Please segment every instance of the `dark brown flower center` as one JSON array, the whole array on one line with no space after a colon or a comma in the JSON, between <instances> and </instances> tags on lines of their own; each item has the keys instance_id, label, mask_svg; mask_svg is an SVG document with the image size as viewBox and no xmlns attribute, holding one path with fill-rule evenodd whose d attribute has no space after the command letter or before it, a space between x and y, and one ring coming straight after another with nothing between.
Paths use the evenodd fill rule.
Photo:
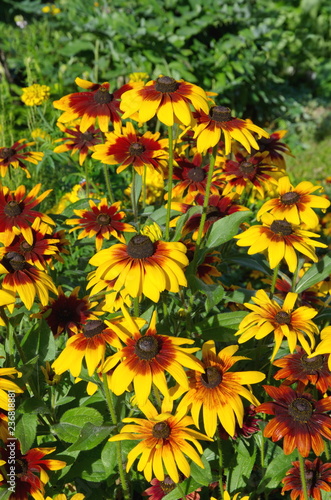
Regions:
<instances>
[{"instance_id":1,"label":"dark brown flower center","mask_svg":"<svg viewBox=\"0 0 331 500\"><path fill-rule=\"evenodd\" d=\"M102 226L108 225L110 223L110 219L111 220L109 215L105 213L100 213L97 217L97 223Z\"/></svg>"},{"instance_id":2,"label":"dark brown flower center","mask_svg":"<svg viewBox=\"0 0 331 500\"><path fill-rule=\"evenodd\" d=\"M166 421L161 421L163 422L159 422L154 425L152 431L153 437L157 438L158 439L162 439L160 438L166 439L170 436L171 430L170 426L169 425Z\"/></svg>"},{"instance_id":3,"label":"dark brown flower center","mask_svg":"<svg viewBox=\"0 0 331 500\"><path fill-rule=\"evenodd\" d=\"M201 182L205 179L206 175L205 171L200 167L195 167L188 170L188 178L194 182Z\"/></svg>"},{"instance_id":4,"label":"dark brown flower center","mask_svg":"<svg viewBox=\"0 0 331 500\"><path fill-rule=\"evenodd\" d=\"M304 369L307 374L315 374L317 370L321 370L324 366L325 361L325 357L322 355L318 355L308 359L307 354L304 354L301 359L301 363Z\"/></svg>"},{"instance_id":5,"label":"dark brown flower center","mask_svg":"<svg viewBox=\"0 0 331 500\"><path fill-rule=\"evenodd\" d=\"M26 266L26 262L24 256L19 253L15 252L10 252L5 255L5 256L2 261L2 263L7 270L8 272L13 273L17 271L23 270Z\"/></svg>"},{"instance_id":6,"label":"dark brown flower center","mask_svg":"<svg viewBox=\"0 0 331 500\"><path fill-rule=\"evenodd\" d=\"M11 200L6 204L4 208L4 212L7 216L12 217L14 217L20 215L22 212L23 211L20 205L17 201L13 200Z\"/></svg>"},{"instance_id":7,"label":"dark brown flower center","mask_svg":"<svg viewBox=\"0 0 331 500\"><path fill-rule=\"evenodd\" d=\"M287 325L291 323L291 314L288 313L282 310L276 314L274 319L280 324L287 324Z\"/></svg>"},{"instance_id":8,"label":"dark brown flower center","mask_svg":"<svg viewBox=\"0 0 331 500\"><path fill-rule=\"evenodd\" d=\"M226 122L231 120L231 109L227 107L221 106L215 106L211 108L209 112L209 116L215 121L220 122Z\"/></svg>"},{"instance_id":9,"label":"dark brown flower center","mask_svg":"<svg viewBox=\"0 0 331 500\"><path fill-rule=\"evenodd\" d=\"M29 468L28 463L28 461L22 458L15 460L15 476L19 478L27 474Z\"/></svg>"},{"instance_id":10,"label":"dark brown flower center","mask_svg":"<svg viewBox=\"0 0 331 500\"><path fill-rule=\"evenodd\" d=\"M127 251L128 255L132 258L141 259L151 257L155 251L153 243L148 236L142 235L139 234L133 237L130 241L127 246Z\"/></svg>"},{"instance_id":11,"label":"dark brown flower center","mask_svg":"<svg viewBox=\"0 0 331 500\"><path fill-rule=\"evenodd\" d=\"M0 159L8 159L12 156L15 155L16 151L14 149L10 148L2 148L0 151Z\"/></svg>"},{"instance_id":12,"label":"dark brown flower center","mask_svg":"<svg viewBox=\"0 0 331 500\"><path fill-rule=\"evenodd\" d=\"M83 142L90 142L94 139L94 135L93 134L89 132L85 132L80 134L80 141Z\"/></svg>"},{"instance_id":13,"label":"dark brown flower center","mask_svg":"<svg viewBox=\"0 0 331 500\"><path fill-rule=\"evenodd\" d=\"M22 253L26 253L32 250L33 249L33 245L30 245L27 241L23 241L20 245L20 249Z\"/></svg>"},{"instance_id":14,"label":"dark brown flower center","mask_svg":"<svg viewBox=\"0 0 331 500\"><path fill-rule=\"evenodd\" d=\"M169 476L165 476L164 481L160 482L159 484L163 492L166 494L173 490L176 486L176 484Z\"/></svg>"},{"instance_id":15,"label":"dark brown flower center","mask_svg":"<svg viewBox=\"0 0 331 500\"><path fill-rule=\"evenodd\" d=\"M90 320L84 325L83 329L83 333L86 338L91 338L99 334L106 328L107 328L106 324L103 321L99 320Z\"/></svg>"},{"instance_id":16,"label":"dark brown flower center","mask_svg":"<svg viewBox=\"0 0 331 500\"><path fill-rule=\"evenodd\" d=\"M218 386L222 381L222 374L220 370L217 367L213 366L214 367L208 367L205 369L205 373L201 375L201 382L205 387L210 388L214 388Z\"/></svg>"},{"instance_id":17,"label":"dark brown flower center","mask_svg":"<svg viewBox=\"0 0 331 500\"><path fill-rule=\"evenodd\" d=\"M166 93L170 93L174 92L179 88L180 84L179 82L172 78L167 76L163 76L158 78L157 79L155 85L155 90L159 92Z\"/></svg>"},{"instance_id":18,"label":"dark brown flower center","mask_svg":"<svg viewBox=\"0 0 331 500\"><path fill-rule=\"evenodd\" d=\"M240 171L244 174L249 174L255 171L256 166L252 163L247 161L242 161L244 162L241 162L239 167Z\"/></svg>"},{"instance_id":19,"label":"dark brown flower center","mask_svg":"<svg viewBox=\"0 0 331 500\"><path fill-rule=\"evenodd\" d=\"M313 413L314 409L312 404L307 399L303 398L297 398L292 401L288 408L289 415L295 420L304 423L308 422Z\"/></svg>"},{"instance_id":20,"label":"dark brown flower center","mask_svg":"<svg viewBox=\"0 0 331 500\"><path fill-rule=\"evenodd\" d=\"M106 104L112 101L114 98L113 94L110 94L108 90L106 88L102 87L101 87L95 92L93 97L95 102L98 104Z\"/></svg>"},{"instance_id":21,"label":"dark brown flower center","mask_svg":"<svg viewBox=\"0 0 331 500\"><path fill-rule=\"evenodd\" d=\"M290 223L285 220L274 220L270 226L270 230L276 234L285 236L287 235L291 235L293 231L292 232L292 227Z\"/></svg>"},{"instance_id":22,"label":"dark brown flower center","mask_svg":"<svg viewBox=\"0 0 331 500\"><path fill-rule=\"evenodd\" d=\"M293 191L289 192L288 192L281 196L280 199L283 204L289 205L294 204L298 202L300 198L300 195L297 193Z\"/></svg>"},{"instance_id":23,"label":"dark brown flower center","mask_svg":"<svg viewBox=\"0 0 331 500\"><path fill-rule=\"evenodd\" d=\"M207 220L211 222L215 222L216 221L220 218L221 214L218 208L214 206L209 206L207 207L207 211L206 220Z\"/></svg>"},{"instance_id":24,"label":"dark brown flower center","mask_svg":"<svg viewBox=\"0 0 331 500\"><path fill-rule=\"evenodd\" d=\"M160 352L161 348L159 344L158 340L155 336L147 335L142 337L136 342L134 351L139 358L147 361L152 359Z\"/></svg>"},{"instance_id":25,"label":"dark brown flower center","mask_svg":"<svg viewBox=\"0 0 331 500\"><path fill-rule=\"evenodd\" d=\"M129 145L129 152L131 156L140 156L144 153L145 149L144 145L138 142L136 142Z\"/></svg>"}]
</instances>

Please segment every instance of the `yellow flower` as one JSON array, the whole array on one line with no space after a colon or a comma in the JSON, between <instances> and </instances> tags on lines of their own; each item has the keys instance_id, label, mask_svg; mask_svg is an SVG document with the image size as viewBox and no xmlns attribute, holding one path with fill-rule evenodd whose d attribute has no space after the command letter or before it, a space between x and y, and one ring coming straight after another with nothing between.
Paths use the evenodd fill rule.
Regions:
<instances>
[{"instance_id":1,"label":"yellow flower","mask_svg":"<svg viewBox=\"0 0 331 500\"><path fill-rule=\"evenodd\" d=\"M24 392L18 385L13 382L2 377L3 375L7 376L7 375L11 376L16 373L21 378L21 372L17 371L16 368L0 368L0 408L4 409L5 411L9 411L13 405L10 402L8 396L7 391L18 393L22 393Z\"/></svg>"},{"instance_id":2,"label":"yellow flower","mask_svg":"<svg viewBox=\"0 0 331 500\"><path fill-rule=\"evenodd\" d=\"M136 72L129 74L129 81L132 82L140 82L148 79L149 77L149 75L147 73L143 72Z\"/></svg>"},{"instance_id":3,"label":"yellow flower","mask_svg":"<svg viewBox=\"0 0 331 500\"><path fill-rule=\"evenodd\" d=\"M22 88L23 94L20 99L28 106L36 106L40 105L48 99L50 95L50 87L43 85L38 84L34 84L26 88Z\"/></svg>"},{"instance_id":4,"label":"yellow flower","mask_svg":"<svg viewBox=\"0 0 331 500\"><path fill-rule=\"evenodd\" d=\"M147 481L151 481L153 471L158 481L163 481L165 477L165 471L176 484L180 481L178 469L188 478L191 473L190 466L184 455L188 457L200 467L204 468L201 458L194 448L188 441L192 442L201 455L203 451L198 439L212 441L208 437L188 427L193 425L193 419L182 412L177 412L172 416L172 400L166 399L162 404L160 415L150 401L141 409L147 418L124 418L123 422L133 422L122 428L120 433L110 438L109 441L134 440L140 440L140 443L131 450L128 455L127 470L128 472L136 458L141 455L138 465L138 471L143 471Z\"/></svg>"},{"instance_id":5,"label":"yellow flower","mask_svg":"<svg viewBox=\"0 0 331 500\"><path fill-rule=\"evenodd\" d=\"M67 500L67 498L65 494L58 494L52 499L50 496L46 497L46 500ZM83 500L85 497L86 496L81 493L76 493L69 499L72 500Z\"/></svg>"}]
</instances>

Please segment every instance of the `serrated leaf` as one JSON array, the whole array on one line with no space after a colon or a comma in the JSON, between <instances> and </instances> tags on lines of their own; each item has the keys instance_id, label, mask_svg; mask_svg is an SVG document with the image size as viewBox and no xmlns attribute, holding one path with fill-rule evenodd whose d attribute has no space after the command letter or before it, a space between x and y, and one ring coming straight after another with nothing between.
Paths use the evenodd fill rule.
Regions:
<instances>
[{"instance_id":1,"label":"serrated leaf","mask_svg":"<svg viewBox=\"0 0 331 500\"><path fill-rule=\"evenodd\" d=\"M252 216L252 212L248 210L233 213L215 222L212 226L206 242L206 247L210 248L214 248L230 240L234 236L238 233L238 229L241 223L242 223Z\"/></svg>"},{"instance_id":2,"label":"serrated leaf","mask_svg":"<svg viewBox=\"0 0 331 500\"><path fill-rule=\"evenodd\" d=\"M68 449L68 451L86 450L90 450L94 448L106 438L110 436L111 432L116 426L96 426L89 422L87 422L81 430L78 438L76 442L71 445Z\"/></svg>"},{"instance_id":3,"label":"serrated leaf","mask_svg":"<svg viewBox=\"0 0 331 500\"><path fill-rule=\"evenodd\" d=\"M20 441L22 454L25 454L32 446L35 440L36 435L37 423L38 418L37 414L32 414L27 413L23 414L16 424L15 435Z\"/></svg>"},{"instance_id":4,"label":"serrated leaf","mask_svg":"<svg viewBox=\"0 0 331 500\"><path fill-rule=\"evenodd\" d=\"M80 407L71 409L65 412L62 416L59 423L52 426L53 431L57 434L59 438L67 442L72 443L76 442L79 437L82 428L85 424L89 422L97 426L101 426L103 422L103 417L98 411L93 408L87 407Z\"/></svg>"},{"instance_id":5,"label":"serrated leaf","mask_svg":"<svg viewBox=\"0 0 331 500\"><path fill-rule=\"evenodd\" d=\"M295 291L297 293L301 293L315 284L331 275L331 255L325 255L320 261L312 265L299 281L296 286Z\"/></svg>"}]
</instances>

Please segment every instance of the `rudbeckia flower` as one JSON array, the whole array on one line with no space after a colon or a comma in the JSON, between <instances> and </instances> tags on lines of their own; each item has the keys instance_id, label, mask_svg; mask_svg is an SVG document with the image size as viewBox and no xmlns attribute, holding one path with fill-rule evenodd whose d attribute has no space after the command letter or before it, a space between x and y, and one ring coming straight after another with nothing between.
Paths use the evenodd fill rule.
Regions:
<instances>
[{"instance_id":1,"label":"rudbeckia flower","mask_svg":"<svg viewBox=\"0 0 331 500\"><path fill-rule=\"evenodd\" d=\"M178 412L185 408L190 410L195 425L199 428L199 416L202 408L204 428L207 435L213 437L216 431L218 418L228 435L234 436L237 422L241 428L243 426L244 409L241 396L247 399L255 405L259 404L253 394L242 385L257 383L265 379L265 375L261 372L255 371L232 372L228 371L237 361L249 359L241 356L234 356L239 346L232 345L222 349L217 355L214 341L209 341L204 343L202 350L202 366L205 372L190 370L187 374L189 378L189 390L183 397L178 406ZM177 399L183 391L179 388L173 392L172 396Z\"/></svg>"},{"instance_id":2,"label":"rudbeckia flower","mask_svg":"<svg viewBox=\"0 0 331 500\"><path fill-rule=\"evenodd\" d=\"M129 424L122 428L120 433L110 438L109 441L137 440L141 442L129 452L126 470L129 471L136 458L141 455L138 464L138 471L143 471L146 481L151 481L153 473L160 482L165 480L165 471L176 484L180 481L179 470L188 478L191 474L191 468L184 454L203 469L204 467L200 457L193 446L188 441L192 442L201 455L203 451L201 445L198 440L212 440L208 437L190 428L193 423L193 419L182 412L171 415L172 404L168 399L163 401L160 415L150 402L140 409L147 418L126 418L122 421Z\"/></svg>"},{"instance_id":3,"label":"rudbeckia flower","mask_svg":"<svg viewBox=\"0 0 331 500\"><path fill-rule=\"evenodd\" d=\"M50 227L45 224L40 225L37 219L37 224L33 223L31 227L33 241L32 245L28 243L22 234L15 236L11 244L0 249L0 258L11 252L19 253L24 257L25 261L41 270L45 270L50 257L58 252L58 248L55 244L59 242L58 238L51 238L47 233ZM34 229L34 225L39 228L40 229ZM0 234L0 241L2 239Z\"/></svg>"},{"instance_id":4,"label":"rudbeckia flower","mask_svg":"<svg viewBox=\"0 0 331 500\"><path fill-rule=\"evenodd\" d=\"M44 459L44 456L53 452L57 448L35 448L31 449L25 454L21 453L19 441L17 439L10 441L10 447L7 441L5 448L0 448L1 457L6 461L5 469L8 477L11 473L9 457L15 456L15 492L9 496L10 500L28 500L30 495L36 500L44 500L44 485L48 482L49 478L46 470L58 470L62 469L66 466L66 462L60 460L48 459ZM10 485L5 478L4 480L0 482L0 486L6 486L8 490ZM15 446L14 451L11 447Z\"/></svg>"},{"instance_id":5,"label":"rudbeckia flower","mask_svg":"<svg viewBox=\"0 0 331 500\"><path fill-rule=\"evenodd\" d=\"M316 458L312 463L310 460L305 460L304 463L305 478L308 497L317 500L322 500L321 491L331 492L331 463L323 463L320 458ZM300 461L296 461L292 463L292 468L286 472L286 476L282 481L284 485L282 489L282 496L286 491L291 491L290 496L291 500L305 500L305 497L302 483L300 469Z\"/></svg>"},{"instance_id":6,"label":"rudbeckia flower","mask_svg":"<svg viewBox=\"0 0 331 500\"><path fill-rule=\"evenodd\" d=\"M27 309L30 310L37 295L42 305L47 305L49 300L49 291L52 291L56 296L57 290L50 276L44 272L26 262L22 254L15 252L10 252L5 254L0 262L0 275L5 274L2 283L3 289L13 293L18 294Z\"/></svg>"},{"instance_id":7,"label":"rudbeckia flower","mask_svg":"<svg viewBox=\"0 0 331 500\"><path fill-rule=\"evenodd\" d=\"M54 497L52 498L48 496L47 498L46 496L46 500L67 500L67 497L65 494L58 494ZM85 495L81 493L77 493L70 497L70 500L83 500L85 497ZM69 500L69 497L68 499Z\"/></svg>"},{"instance_id":8,"label":"rudbeckia flower","mask_svg":"<svg viewBox=\"0 0 331 500\"><path fill-rule=\"evenodd\" d=\"M202 234L204 236L207 232L214 222L235 212L240 211L248 210L248 208L235 203L236 198L234 193L230 193L226 196L216 195L212 195L209 197L207 209L207 215ZM182 230L182 236L185 236L193 231L192 239L195 240L197 239L200 222L202 214L200 213L194 213L184 224ZM185 213L193 206L186 203L172 202L170 207L173 209ZM198 194L194 200L197 205L203 206L205 196ZM171 221L171 226L176 225L177 218Z\"/></svg>"},{"instance_id":9,"label":"rudbeckia flower","mask_svg":"<svg viewBox=\"0 0 331 500\"><path fill-rule=\"evenodd\" d=\"M320 334L321 340L319 344L317 345L315 351L308 357L311 358L319 355L330 354L331 354L331 326L328 326L321 330ZM328 367L331 372L331 356L329 356L328 361Z\"/></svg>"},{"instance_id":10,"label":"rudbeckia flower","mask_svg":"<svg viewBox=\"0 0 331 500\"><path fill-rule=\"evenodd\" d=\"M80 287L76 287L67 297L60 286L58 288L58 297L55 299L51 298L48 304L41 309L39 313L33 314L32 317L40 319L44 317L54 336L57 337L63 332L68 333L70 337L75 334L88 320L99 319L96 317L102 313L91 310L99 303L95 301L90 303L88 295L82 298L78 297Z\"/></svg>"},{"instance_id":11,"label":"rudbeckia flower","mask_svg":"<svg viewBox=\"0 0 331 500\"><path fill-rule=\"evenodd\" d=\"M181 387L188 388L187 377L183 366L203 372L199 362L192 354L198 351L198 348L187 348L179 347L183 344L193 344L194 340L157 334L156 325L156 312L154 311L148 330L142 335L136 322L123 310L129 327L123 340L125 346L105 361L103 368L105 372L115 367L112 377L113 392L117 395L123 394L133 380L136 398L139 406L145 405L152 388L152 382L165 396L169 396L165 372L170 373ZM122 332L118 332L119 337Z\"/></svg>"},{"instance_id":12,"label":"rudbeckia flower","mask_svg":"<svg viewBox=\"0 0 331 500\"><path fill-rule=\"evenodd\" d=\"M293 156L289 147L285 143L280 141L288 131L284 130L280 130L270 134L270 138L262 137L257 140L258 146L258 150L262 153L267 152L268 154L265 159L269 163L276 166L281 170L286 170L286 165L284 155Z\"/></svg>"},{"instance_id":13,"label":"rudbeckia flower","mask_svg":"<svg viewBox=\"0 0 331 500\"><path fill-rule=\"evenodd\" d=\"M278 388L271 386L263 386L267 394L275 401L262 403L256 408L256 412L260 412L270 414L276 416L267 425L264 430L264 437L271 437L273 442L277 441L284 438L283 449L285 455L289 455L297 448L299 453L304 457L307 457L312 449L316 455L320 455L324 450L325 445L322 437L331 440L331 418L326 412L331 411L331 398L330 396L317 401L312 398L311 394L298 392L289 387L283 385Z\"/></svg>"},{"instance_id":14,"label":"rudbeckia flower","mask_svg":"<svg viewBox=\"0 0 331 500\"><path fill-rule=\"evenodd\" d=\"M306 181L300 182L295 188L290 182L289 177L285 176L278 179L278 189L279 197L270 200L263 204L257 214L257 219L261 218L264 213L269 212L277 219L285 219L290 223L296 225L303 223L309 228L315 228L319 223L318 215L311 208L319 208L325 211L330 205L330 201L324 197L311 194L322 189L322 186L315 186L310 182Z\"/></svg>"},{"instance_id":15,"label":"rudbeckia flower","mask_svg":"<svg viewBox=\"0 0 331 500\"><path fill-rule=\"evenodd\" d=\"M65 133L67 136L63 138L58 139L54 142L62 142L62 144L58 146L54 149L54 153L61 153L67 151L71 151L71 155L73 155L77 152L79 152L79 164L82 165L87 157L89 151L94 152L95 150L95 145L100 144L102 140L100 129L96 129L92 124L84 133L80 129L80 124L76 124L74 127L70 128L65 127L60 123L57 124L61 131Z\"/></svg>"},{"instance_id":16,"label":"rudbeckia flower","mask_svg":"<svg viewBox=\"0 0 331 500\"><path fill-rule=\"evenodd\" d=\"M101 250L102 244L104 239L109 239L110 235L113 236L123 243L126 241L122 233L125 232L135 232L135 228L131 225L121 221L125 216L124 211L119 211L122 202L117 202L109 206L105 197L97 205L90 199L89 203L91 210L84 209L80 210L73 210L77 217L78 218L68 219L66 220L66 224L71 225L77 224L77 226L71 229L70 232L80 229L84 229L78 234L78 240L87 237L96 237L96 247L97 251Z\"/></svg>"},{"instance_id":17,"label":"rudbeckia flower","mask_svg":"<svg viewBox=\"0 0 331 500\"><path fill-rule=\"evenodd\" d=\"M168 144L168 139L159 139L160 133L152 133L148 131L141 135L136 132L132 124L129 121L122 130L122 134L114 132L106 133L106 143L96 146L92 158L99 160L104 164L119 165L116 172L119 173L129 166L132 165L139 175L143 175L145 166L149 169L155 170L163 174L167 164L167 160L168 156L164 149Z\"/></svg>"},{"instance_id":18,"label":"rudbeckia flower","mask_svg":"<svg viewBox=\"0 0 331 500\"><path fill-rule=\"evenodd\" d=\"M191 163L186 157L176 158L176 162L177 166L174 166L173 179L180 181L172 188L172 198L177 198L188 204L192 203L198 194L205 195L206 191L206 187L209 165L202 165L202 154L196 153ZM222 170L218 169L214 169L210 190L211 195L219 195L220 189L224 186L220 176ZM164 199L168 199L168 194L166 194Z\"/></svg>"},{"instance_id":19,"label":"rudbeckia flower","mask_svg":"<svg viewBox=\"0 0 331 500\"><path fill-rule=\"evenodd\" d=\"M25 161L35 164L38 164L44 156L44 152L22 152L22 150L26 148L35 144L35 142L26 142L27 139L21 139L8 148L6 147L0 147L0 173L3 178L5 176L10 166L15 169L19 167L25 171L27 178L30 178L31 176L24 162Z\"/></svg>"},{"instance_id":20,"label":"rudbeckia flower","mask_svg":"<svg viewBox=\"0 0 331 500\"><path fill-rule=\"evenodd\" d=\"M317 315L317 311L310 307L302 306L296 309L294 308L298 295L291 292L287 294L282 306L279 305L277 301L270 299L264 290L258 290L255 297L252 297L254 304L246 303L244 305L253 312L249 313L241 322L236 335L240 335L238 343L243 343L254 337L259 340L265 337L270 333L274 332L274 347L271 359L273 361L284 337L287 339L290 351L293 352L297 344L298 340L306 352L310 354L315 344L315 340L314 335L318 333L318 327L311 320ZM304 335L307 335L310 341L310 346L306 339Z\"/></svg>"},{"instance_id":21,"label":"rudbeckia flower","mask_svg":"<svg viewBox=\"0 0 331 500\"><path fill-rule=\"evenodd\" d=\"M246 150L250 153L252 148L259 150L258 145L252 133L254 132L264 137L268 138L269 134L261 128L247 121L237 118L231 116L231 109L223 106L213 106L208 110L201 109L193 114L197 122L194 136L197 140L197 148L199 152L203 152L219 143L223 131L224 141L225 139L225 156L231 153L231 139L234 139L244 146Z\"/></svg>"},{"instance_id":22,"label":"rudbeckia flower","mask_svg":"<svg viewBox=\"0 0 331 500\"><path fill-rule=\"evenodd\" d=\"M311 259L314 263L318 261L318 257L316 256L314 247L327 248L326 244L310 239L314 237L320 237L320 235L300 228L299 226L293 225L285 219L277 219L269 213L265 213L261 218L263 225L256 225L252 226L242 233L233 237L238 239L237 244L244 247L249 247L248 254L250 255L268 250L268 257L270 268L274 269L284 258L288 266L289 271L293 273L296 269L298 264L297 251Z\"/></svg>"},{"instance_id":23,"label":"rudbeckia flower","mask_svg":"<svg viewBox=\"0 0 331 500\"><path fill-rule=\"evenodd\" d=\"M240 153L236 153L236 161L232 160L226 160L221 177L225 185L221 194L226 195L234 189L237 194L241 195L246 190L253 188L263 197L265 196L265 192L270 189L270 184L277 185L277 181L274 176L277 169L265 161L265 155L257 153L252 156L247 158Z\"/></svg>"},{"instance_id":24,"label":"rudbeckia flower","mask_svg":"<svg viewBox=\"0 0 331 500\"><path fill-rule=\"evenodd\" d=\"M120 99L123 93L133 88L137 84L133 83L124 85L119 89L111 93L109 83L105 82L101 84L93 83L76 77L75 82L81 88L88 90L88 92L83 92L73 93L63 97L59 100L52 102L55 108L65 112L59 117L58 121L62 123L66 123L81 117L80 128L81 132L85 133L98 120L99 127L102 132L108 132L109 122L112 122L115 130L120 132L121 128L121 122Z\"/></svg>"},{"instance_id":25,"label":"rudbeckia flower","mask_svg":"<svg viewBox=\"0 0 331 500\"><path fill-rule=\"evenodd\" d=\"M111 345L117 349L121 349L122 345L115 331L116 325L116 321L112 322L105 320L96 319L98 320L88 320L77 333L68 339L66 346L59 356L52 364L52 368L57 375L60 375L67 370L75 377L79 376L81 371L83 359L85 359L89 376L93 375L96 369L104 360L107 345Z\"/></svg>"},{"instance_id":26,"label":"rudbeckia flower","mask_svg":"<svg viewBox=\"0 0 331 500\"><path fill-rule=\"evenodd\" d=\"M159 120L167 126L171 126L175 123L181 123L187 126L191 125L194 121L192 114L190 105L197 110L203 109L207 114L209 108L206 94L203 89L195 85L182 80L176 80L168 76L160 76L155 80L151 80L145 85L141 85L123 94L120 107L124 112L122 118L125 119L133 115L138 112L138 122L146 122L156 115Z\"/></svg>"},{"instance_id":27,"label":"rudbeckia flower","mask_svg":"<svg viewBox=\"0 0 331 500\"><path fill-rule=\"evenodd\" d=\"M0 368L0 407L6 411L8 411L8 396L7 391L18 393L23 393L24 391L16 384L12 381L2 377L4 376L9 376L18 375L19 378L23 374L14 368Z\"/></svg>"},{"instance_id":28,"label":"rudbeckia flower","mask_svg":"<svg viewBox=\"0 0 331 500\"><path fill-rule=\"evenodd\" d=\"M51 189L46 191L37 197L36 196L41 188L41 184L37 184L26 196L26 187L21 185L14 191L10 191L8 187L0 185L0 233L3 233L2 237L2 241L5 246L9 246L14 239L15 235L22 233L26 241L33 246L33 235L31 227L36 220L41 220L50 225L55 225L55 223L50 217L43 213L33 210L35 206L39 204L51 191Z\"/></svg>"},{"instance_id":29,"label":"rudbeckia flower","mask_svg":"<svg viewBox=\"0 0 331 500\"><path fill-rule=\"evenodd\" d=\"M91 288L90 296L96 296L101 297L103 302L100 304L101 310L112 313L121 309L124 304L128 307L131 307L132 303L131 297L128 294L124 288L119 291L114 290L114 284L117 280L103 280L96 277L96 272L92 271L88 276L88 282L87 289Z\"/></svg>"},{"instance_id":30,"label":"rudbeckia flower","mask_svg":"<svg viewBox=\"0 0 331 500\"><path fill-rule=\"evenodd\" d=\"M142 494L144 496L148 496L148 500L160 500L173 490L175 489L177 485L170 477L171 476L166 475L163 481L159 481L157 478L153 478L150 482L152 486L146 489ZM202 490L199 487L198 489L179 500L200 500L200 494L197 492ZM186 478L182 474L182 479L180 476L180 482Z\"/></svg>"},{"instance_id":31,"label":"rudbeckia flower","mask_svg":"<svg viewBox=\"0 0 331 500\"><path fill-rule=\"evenodd\" d=\"M123 286L131 297L139 297L143 295L158 303L161 291L168 290L175 293L179 291L179 286L186 286L187 282L183 270L189 263L186 255L186 248L184 244L179 242L165 242L160 240L161 234L160 229L156 235L137 234L131 238L128 244L116 244L95 254L89 261L92 265L97 267L95 274L95 279L110 280L116 279L113 290L120 291Z\"/></svg>"},{"instance_id":32,"label":"rudbeckia flower","mask_svg":"<svg viewBox=\"0 0 331 500\"><path fill-rule=\"evenodd\" d=\"M283 384L291 385L295 382L298 382L297 390L301 391L310 383L323 394L325 394L327 390L331 388L331 374L328 365L329 354L325 355L321 354L309 357L305 351L298 346L295 353L287 355L273 362L274 365L281 368L274 376L275 380L284 380Z\"/></svg>"}]
</instances>

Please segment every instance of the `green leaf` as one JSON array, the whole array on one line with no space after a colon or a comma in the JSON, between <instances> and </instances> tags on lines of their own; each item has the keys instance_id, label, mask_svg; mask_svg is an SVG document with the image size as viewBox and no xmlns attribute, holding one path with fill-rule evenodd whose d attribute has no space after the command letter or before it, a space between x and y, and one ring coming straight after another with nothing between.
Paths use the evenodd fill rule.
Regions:
<instances>
[{"instance_id":1,"label":"green leaf","mask_svg":"<svg viewBox=\"0 0 331 500\"><path fill-rule=\"evenodd\" d=\"M198 332L203 339L208 340L215 340L223 342L233 342L235 339L234 335L239 325L242 320L248 313L247 311L235 311L227 313L222 313L207 318L200 322L194 325L194 329Z\"/></svg>"},{"instance_id":2,"label":"green leaf","mask_svg":"<svg viewBox=\"0 0 331 500\"><path fill-rule=\"evenodd\" d=\"M207 296L207 299L205 304L207 313L217 304L221 301L224 295L224 289L221 284L217 284L209 285L204 282L196 276L197 275L192 274L192 269L189 267L186 274L189 286L193 293L195 292L199 292Z\"/></svg>"},{"instance_id":3,"label":"green leaf","mask_svg":"<svg viewBox=\"0 0 331 500\"><path fill-rule=\"evenodd\" d=\"M230 240L234 236L238 233L238 229L241 223L242 223L252 216L252 212L248 210L236 212L221 219L215 222L212 226L205 245L209 248L214 248Z\"/></svg>"},{"instance_id":4,"label":"green leaf","mask_svg":"<svg viewBox=\"0 0 331 500\"><path fill-rule=\"evenodd\" d=\"M287 471L291 466L291 462L297 459L297 450L290 455L284 455L283 451L281 447L273 444L273 448L272 459L268 466L262 479L257 489L257 493L261 493L268 489L273 489L278 487L282 479L284 478Z\"/></svg>"},{"instance_id":5,"label":"green leaf","mask_svg":"<svg viewBox=\"0 0 331 500\"><path fill-rule=\"evenodd\" d=\"M209 462L207 460L203 454L201 458L204 468L202 468L193 462L191 462L191 475L195 481L201 485L208 486L213 480L213 479Z\"/></svg>"},{"instance_id":6,"label":"green leaf","mask_svg":"<svg viewBox=\"0 0 331 500\"><path fill-rule=\"evenodd\" d=\"M189 209L186 213L181 215L177 221L176 226L175 234L172 240L173 241L178 241L181 239L182 235L182 229L184 225L190 217L197 213L201 213L202 211L202 206L194 206Z\"/></svg>"},{"instance_id":7,"label":"green leaf","mask_svg":"<svg viewBox=\"0 0 331 500\"><path fill-rule=\"evenodd\" d=\"M116 426L96 426L89 422L87 422L81 430L77 441L68 448L68 451L86 450L90 450L94 448L106 438L110 436L111 432Z\"/></svg>"},{"instance_id":8,"label":"green leaf","mask_svg":"<svg viewBox=\"0 0 331 500\"><path fill-rule=\"evenodd\" d=\"M23 414L16 424L15 435L20 441L22 454L25 454L32 446L35 440L36 435L37 423L38 418L37 414L31 413L31 414L27 413Z\"/></svg>"},{"instance_id":9,"label":"green leaf","mask_svg":"<svg viewBox=\"0 0 331 500\"><path fill-rule=\"evenodd\" d=\"M248 441L244 440L240 440L236 449L237 453L235 457L236 463L233 468L231 463L229 468L227 485L228 491L238 491L247 485L248 479L249 479L256 460L257 449L255 441L252 440Z\"/></svg>"},{"instance_id":10,"label":"green leaf","mask_svg":"<svg viewBox=\"0 0 331 500\"><path fill-rule=\"evenodd\" d=\"M201 487L201 483L196 482L193 477L190 477L180 483L180 487L181 488L177 487L169 493L163 497L162 496L162 500L177 500L181 498L182 498L183 491L184 492L186 496L193 492L200 487Z\"/></svg>"},{"instance_id":11,"label":"green leaf","mask_svg":"<svg viewBox=\"0 0 331 500\"><path fill-rule=\"evenodd\" d=\"M7 484L4 488L0 488L0 500L8 500L10 496L13 493L14 489L13 491L9 490Z\"/></svg>"},{"instance_id":12,"label":"green leaf","mask_svg":"<svg viewBox=\"0 0 331 500\"><path fill-rule=\"evenodd\" d=\"M60 423L52 426L52 430L57 434L59 438L67 442L71 443L75 443L78 439L80 435L81 430L84 425L89 422L97 426L101 426L103 422L103 417L98 411L93 408L87 407L80 407L78 408L74 408L67 411L63 414L60 420Z\"/></svg>"},{"instance_id":13,"label":"green leaf","mask_svg":"<svg viewBox=\"0 0 331 500\"><path fill-rule=\"evenodd\" d=\"M105 470L108 470L111 474L115 471L117 466L118 466L116 448L116 443L107 441L102 451L101 456L101 460Z\"/></svg>"},{"instance_id":14,"label":"green leaf","mask_svg":"<svg viewBox=\"0 0 331 500\"><path fill-rule=\"evenodd\" d=\"M299 281L296 286L295 291L296 293L300 293L304 291L320 281L321 281L330 276L331 272L331 255L325 255L320 261L312 265Z\"/></svg>"},{"instance_id":15,"label":"green leaf","mask_svg":"<svg viewBox=\"0 0 331 500\"><path fill-rule=\"evenodd\" d=\"M44 401L40 398L34 396L22 402L17 411L20 413L34 413L45 414L50 413L50 409L49 409Z\"/></svg>"},{"instance_id":16,"label":"green leaf","mask_svg":"<svg viewBox=\"0 0 331 500\"><path fill-rule=\"evenodd\" d=\"M84 479L88 481L95 482L97 483L103 481L109 477L110 473L110 471L104 468L103 464L101 459L100 459L93 462L87 466L86 470L83 470L81 476Z\"/></svg>"}]
</instances>

